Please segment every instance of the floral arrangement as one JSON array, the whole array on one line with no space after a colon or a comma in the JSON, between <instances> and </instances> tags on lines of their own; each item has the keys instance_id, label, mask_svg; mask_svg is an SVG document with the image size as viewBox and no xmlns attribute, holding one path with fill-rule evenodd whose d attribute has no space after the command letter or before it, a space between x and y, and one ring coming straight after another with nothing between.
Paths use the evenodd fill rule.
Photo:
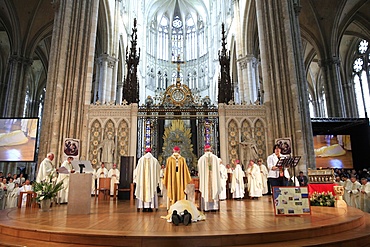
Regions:
<instances>
[{"instance_id":1,"label":"floral arrangement","mask_svg":"<svg viewBox=\"0 0 370 247\"><path fill-rule=\"evenodd\" d=\"M57 194L63 187L63 180L57 183L56 184L53 180L54 175L52 172L47 178L43 180L39 183L34 181L33 190L37 195L36 200L39 201L45 200L47 199L51 199L57 196Z\"/></svg>"},{"instance_id":2,"label":"floral arrangement","mask_svg":"<svg viewBox=\"0 0 370 247\"><path fill-rule=\"evenodd\" d=\"M311 195L310 200L310 205L313 206L321 206L334 207L335 200L335 196L331 192L327 191L329 192L320 192L322 193L315 192Z\"/></svg>"}]
</instances>

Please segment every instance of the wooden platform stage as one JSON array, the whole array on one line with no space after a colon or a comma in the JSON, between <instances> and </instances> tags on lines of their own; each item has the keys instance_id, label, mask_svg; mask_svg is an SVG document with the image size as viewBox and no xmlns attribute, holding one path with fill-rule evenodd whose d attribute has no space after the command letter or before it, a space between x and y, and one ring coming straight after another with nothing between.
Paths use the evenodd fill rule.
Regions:
<instances>
[{"instance_id":1,"label":"wooden platform stage","mask_svg":"<svg viewBox=\"0 0 370 247\"><path fill-rule=\"evenodd\" d=\"M0 212L0 246L132 246L265 246L369 246L370 240L370 219L369 214L353 208L342 209L322 207L312 207L312 216L274 216L271 197L265 196L257 200L251 200L245 199L241 201L229 200L221 202L221 210L217 212L207 212L205 221L194 223L187 226L182 225L176 226L159 217L167 214L166 208L162 207L156 212L137 212L136 208L128 201L118 201L110 200L102 201L91 198L91 215L67 215L67 205L55 205L50 212L43 212L36 208L7 209Z\"/></svg>"}]
</instances>

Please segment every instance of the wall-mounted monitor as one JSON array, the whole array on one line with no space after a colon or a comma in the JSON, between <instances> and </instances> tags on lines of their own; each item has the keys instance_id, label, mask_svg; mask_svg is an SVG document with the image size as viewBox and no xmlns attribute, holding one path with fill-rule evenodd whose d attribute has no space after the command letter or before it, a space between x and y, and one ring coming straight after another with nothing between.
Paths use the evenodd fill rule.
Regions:
<instances>
[{"instance_id":1,"label":"wall-mounted monitor","mask_svg":"<svg viewBox=\"0 0 370 247\"><path fill-rule=\"evenodd\" d=\"M352 150L351 139L350 135L317 135L313 137L314 143L314 148L316 160L316 167L329 168L348 168L352 169L353 167Z\"/></svg>"},{"instance_id":2,"label":"wall-mounted monitor","mask_svg":"<svg viewBox=\"0 0 370 247\"><path fill-rule=\"evenodd\" d=\"M0 162L34 162L35 158L38 132L39 118L0 118Z\"/></svg>"}]
</instances>

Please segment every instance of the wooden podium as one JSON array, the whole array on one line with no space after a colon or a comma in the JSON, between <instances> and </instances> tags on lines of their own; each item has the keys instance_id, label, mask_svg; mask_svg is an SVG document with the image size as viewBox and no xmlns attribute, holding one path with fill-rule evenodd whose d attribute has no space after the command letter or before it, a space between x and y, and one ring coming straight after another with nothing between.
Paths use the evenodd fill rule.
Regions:
<instances>
[{"instance_id":1,"label":"wooden podium","mask_svg":"<svg viewBox=\"0 0 370 247\"><path fill-rule=\"evenodd\" d=\"M68 201L67 210L67 214L90 214L91 204L91 194L92 174L86 173L75 173L71 174L70 173L69 188Z\"/></svg>"}]
</instances>

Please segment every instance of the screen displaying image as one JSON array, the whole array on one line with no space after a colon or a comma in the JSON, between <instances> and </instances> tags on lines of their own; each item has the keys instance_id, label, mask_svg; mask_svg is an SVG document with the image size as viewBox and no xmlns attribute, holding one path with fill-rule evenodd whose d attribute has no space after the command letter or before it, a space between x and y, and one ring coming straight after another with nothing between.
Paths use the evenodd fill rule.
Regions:
<instances>
[{"instance_id":1,"label":"screen displaying image","mask_svg":"<svg viewBox=\"0 0 370 247\"><path fill-rule=\"evenodd\" d=\"M0 119L0 161L14 162L18 161L27 162L33 162L35 158L36 143L38 131L38 118L6 118Z\"/></svg>"},{"instance_id":2,"label":"screen displaying image","mask_svg":"<svg viewBox=\"0 0 370 247\"><path fill-rule=\"evenodd\" d=\"M315 135L313 141L314 139L314 145L316 161L316 167L318 168L322 167L323 168L353 168L351 141L350 135Z\"/></svg>"}]
</instances>

